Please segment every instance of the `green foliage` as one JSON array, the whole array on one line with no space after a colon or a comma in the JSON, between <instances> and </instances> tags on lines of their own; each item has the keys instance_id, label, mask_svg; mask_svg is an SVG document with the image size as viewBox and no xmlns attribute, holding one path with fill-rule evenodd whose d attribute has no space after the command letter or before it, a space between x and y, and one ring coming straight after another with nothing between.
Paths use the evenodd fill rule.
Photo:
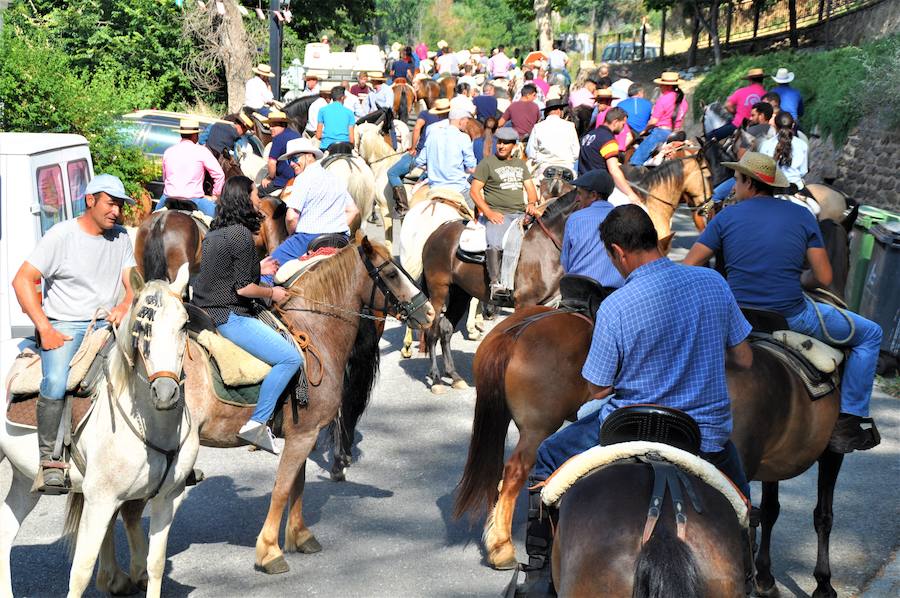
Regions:
<instances>
[{"instance_id":1,"label":"green foliage","mask_svg":"<svg viewBox=\"0 0 900 598\"><path fill-rule=\"evenodd\" d=\"M787 67L797 75L792 85L802 93L806 110L800 124L807 132L817 127L823 137L830 137L836 146L842 145L850 133L863 119L881 119L889 126L900 129L900 113L890 108L886 99L892 97L900 85L900 34L858 46L848 46L829 51L803 52L786 51L729 58L708 73L695 90L693 100L694 113L699 116L701 102L723 101L737 88L746 84L744 77L750 67L762 67L770 74L780 67ZM775 86L770 79L766 86Z\"/></svg>"},{"instance_id":2,"label":"green foliage","mask_svg":"<svg viewBox=\"0 0 900 598\"><path fill-rule=\"evenodd\" d=\"M501 43L509 47L528 48L534 46L536 33L533 10L529 18L523 19L509 3L508 0L461 0L457 2L450 0L434 0L427 9L423 8L420 17L421 37L433 47L436 41L442 38L448 41L453 49L462 49L477 45L487 49Z\"/></svg>"},{"instance_id":3,"label":"green foliage","mask_svg":"<svg viewBox=\"0 0 900 598\"><path fill-rule=\"evenodd\" d=\"M323 33L330 32L334 39L352 43L364 43L371 38L363 32L371 31L372 18L375 12L375 0L318 0L314 3L306 4L301 7L293 3L293 21L286 26L296 33L299 38L307 41L318 40ZM252 9L259 5L255 0L243 0L243 4ZM406 9L411 12L416 12L416 4L411 4ZM262 6L266 7L268 3L264 2Z\"/></svg>"}]
</instances>

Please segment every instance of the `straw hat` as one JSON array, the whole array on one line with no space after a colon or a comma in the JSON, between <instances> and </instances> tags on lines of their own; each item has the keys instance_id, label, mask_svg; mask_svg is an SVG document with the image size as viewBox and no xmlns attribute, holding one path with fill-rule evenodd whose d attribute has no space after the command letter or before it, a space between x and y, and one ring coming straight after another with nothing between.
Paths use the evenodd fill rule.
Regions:
<instances>
[{"instance_id":1,"label":"straw hat","mask_svg":"<svg viewBox=\"0 0 900 598\"><path fill-rule=\"evenodd\" d=\"M251 118L241 110L238 114L238 119L244 128L248 129L253 127L253 122Z\"/></svg>"},{"instance_id":2,"label":"straw hat","mask_svg":"<svg viewBox=\"0 0 900 598\"><path fill-rule=\"evenodd\" d=\"M445 98L441 98L436 100L435 101L433 107L428 112L434 115L439 115L446 114L450 112L451 108L450 100Z\"/></svg>"},{"instance_id":3,"label":"straw hat","mask_svg":"<svg viewBox=\"0 0 900 598\"><path fill-rule=\"evenodd\" d=\"M786 84L792 82L795 77L795 73L791 72L786 68L783 67L778 69L776 73L772 78L776 83L782 84Z\"/></svg>"},{"instance_id":4,"label":"straw hat","mask_svg":"<svg viewBox=\"0 0 900 598\"><path fill-rule=\"evenodd\" d=\"M276 110L272 110L269 114L266 119L266 124L270 125L277 124L287 124L289 121L287 115L283 112Z\"/></svg>"},{"instance_id":5,"label":"straw hat","mask_svg":"<svg viewBox=\"0 0 900 598\"><path fill-rule=\"evenodd\" d=\"M271 68L268 64L261 63L252 69L252 71L254 74L268 78L274 77L274 74Z\"/></svg>"},{"instance_id":6,"label":"straw hat","mask_svg":"<svg viewBox=\"0 0 900 598\"><path fill-rule=\"evenodd\" d=\"M368 73L369 79L373 84L386 81L386 77L382 72L372 71Z\"/></svg>"},{"instance_id":7,"label":"straw hat","mask_svg":"<svg viewBox=\"0 0 900 598\"><path fill-rule=\"evenodd\" d=\"M594 94L594 99L609 99L611 100L614 96L612 90L609 88L604 88L602 89L597 89Z\"/></svg>"},{"instance_id":8,"label":"straw hat","mask_svg":"<svg viewBox=\"0 0 900 598\"><path fill-rule=\"evenodd\" d=\"M723 166L741 173L751 178L777 188L784 188L789 186L789 183L785 176L777 166L773 158L757 152L748 152L744 154L739 162L722 162Z\"/></svg>"},{"instance_id":9,"label":"straw hat","mask_svg":"<svg viewBox=\"0 0 900 598\"><path fill-rule=\"evenodd\" d=\"M684 80L681 79L678 72L668 71L662 73L660 77L656 79L654 79L654 83L658 85L670 85L675 86L684 83Z\"/></svg>"},{"instance_id":10,"label":"straw hat","mask_svg":"<svg viewBox=\"0 0 900 598\"><path fill-rule=\"evenodd\" d=\"M286 152L277 159L280 160L285 160L294 156L305 153L309 153L314 155L316 159L321 159L323 156L323 152L318 148L314 146L310 140L302 136L301 138L293 139L287 142L286 147Z\"/></svg>"},{"instance_id":11,"label":"straw hat","mask_svg":"<svg viewBox=\"0 0 900 598\"><path fill-rule=\"evenodd\" d=\"M402 47L402 45L398 42L394 42L391 46L391 50L394 51L399 51Z\"/></svg>"},{"instance_id":12,"label":"straw hat","mask_svg":"<svg viewBox=\"0 0 900 598\"><path fill-rule=\"evenodd\" d=\"M470 54L482 54L483 52L481 48L477 46L473 46L470 50Z\"/></svg>"},{"instance_id":13,"label":"straw hat","mask_svg":"<svg viewBox=\"0 0 900 598\"><path fill-rule=\"evenodd\" d=\"M195 119L180 119L179 124L179 128L175 130L181 134L194 134L200 132L200 127L199 122Z\"/></svg>"},{"instance_id":14,"label":"straw hat","mask_svg":"<svg viewBox=\"0 0 900 598\"><path fill-rule=\"evenodd\" d=\"M765 76L765 72L763 68L752 68L748 70L746 78L757 78Z\"/></svg>"},{"instance_id":15,"label":"straw hat","mask_svg":"<svg viewBox=\"0 0 900 598\"><path fill-rule=\"evenodd\" d=\"M448 42L445 40L442 39L437 42L438 49L439 48L444 48L448 47Z\"/></svg>"}]
</instances>

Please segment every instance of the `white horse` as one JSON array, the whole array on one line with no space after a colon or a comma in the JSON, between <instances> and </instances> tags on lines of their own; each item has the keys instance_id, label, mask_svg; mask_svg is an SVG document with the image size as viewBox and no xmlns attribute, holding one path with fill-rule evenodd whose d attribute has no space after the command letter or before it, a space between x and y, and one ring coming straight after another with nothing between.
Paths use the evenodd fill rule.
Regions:
<instances>
[{"instance_id":1,"label":"white horse","mask_svg":"<svg viewBox=\"0 0 900 598\"><path fill-rule=\"evenodd\" d=\"M187 313L180 298L189 278L186 263L173 283L152 281L145 285L134 270L131 281L137 297L129 313L117 329L115 348L110 352L106 369L83 423L73 432L72 443L83 462L83 468L75 457L69 470L71 483L65 531L77 534L69 584L69 596L81 596L90 581L104 538L109 539L117 510L129 511L130 521L139 521L144 500L151 504L149 549L144 551L142 534L133 534L134 524L128 532L133 554L148 554L147 562L132 562L132 582L139 583L146 567L148 596L159 596L166 558L167 537L175 513L184 495L185 479L192 470L199 447L198 429L192 425L181 393L182 361L187 345ZM10 548L22 523L41 497L29 490L39 466L37 435L33 428L12 423L4 418L0 433L0 461L9 458L13 473L10 489L0 510L0 596L12 596ZM121 591L129 577L119 570L113 555L104 552L97 581L103 591Z\"/></svg>"},{"instance_id":2,"label":"white horse","mask_svg":"<svg viewBox=\"0 0 900 598\"><path fill-rule=\"evenodd\" d=\"M394 128L398 146L396 149L384 139L380 131L380 125L369 123L363 123L357 126L357 150L362 158L368 163L374 175L375 200L384 225L385 240L390 249L392 240L392 220L390 216L389 199L392 195L392 190L387 177L387 171L399 161L403 153L411 147L411 133L408 126L399 120L394 119ZM412 194L408 192L410 199Z\"/></svg>"},{"instance_id":3,"label":"white horse","mask_svg":"<svg viewBox=\"0 0 900 598\"><path fill-rule=\"evenodd\" d=\"M372 212L376 196L376 179L373 172L364 159L359 156L348 154L336 154L326 156L322 161L323 168L345 182L349 193L360 212L359 221L350 227L352 235L365 224L367 218Z\"/></svg>"}]
</instances>

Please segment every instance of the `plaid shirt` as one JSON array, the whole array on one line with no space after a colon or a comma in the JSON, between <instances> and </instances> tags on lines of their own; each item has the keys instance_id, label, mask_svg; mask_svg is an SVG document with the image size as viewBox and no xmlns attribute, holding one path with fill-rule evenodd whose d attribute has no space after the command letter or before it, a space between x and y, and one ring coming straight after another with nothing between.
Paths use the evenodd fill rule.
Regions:
<instances>
[{"instance_id":1,"label":"plaid shirt","mask_svg":"<svg viewBox=\"0 0 900 598\"><path fill-rule=\"evenodd\" d=\"M665 257L637 268L629 275L624 286L608 297L598 310L591 348L582 371L584 378L598 386L614 386L615 394L600 410L601 421L618 407L642 403L658 404L683 410L697 421L702 435L701 451L719 452L732 431L732 420L725 374L725 350L742 342L751 331L724 279L714 270L676 265Z\"/></svg>"},{"instance_id":2,"label":"plaid shirt","mask_svg":"<svg viewBox=\"0 0 900 598\"><path fill-rule=\"evenodd\" d=\"M601 239L599 231L599 226L614 207L608 201L598 200L587 207L575 211L568 219L565 226L560 262L566 274L576 274L590 277L605 287L621 288L624 284L624 280L609 258Z\"/></svg>"}]
</instances>

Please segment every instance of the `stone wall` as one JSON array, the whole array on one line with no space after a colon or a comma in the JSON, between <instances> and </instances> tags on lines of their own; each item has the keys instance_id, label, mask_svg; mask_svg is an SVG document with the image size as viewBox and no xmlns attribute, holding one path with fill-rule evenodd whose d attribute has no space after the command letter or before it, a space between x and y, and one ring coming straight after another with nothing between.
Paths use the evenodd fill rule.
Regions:
<instances>
[{"instance_id":1,"label":"stone wall","mask_svg":"<svg viewBox=\"0 0 900 598\"><path fill-rule=\"evenodd\" d=\"M863 42L895 33L900 27L900 1L894 0L883 0L878 3L839 17L832 19L830 23L824 23L803 30L803 35L818 43L829 43L835 46L846 45L857 45Z\"/></svg>"}]
</instances>

